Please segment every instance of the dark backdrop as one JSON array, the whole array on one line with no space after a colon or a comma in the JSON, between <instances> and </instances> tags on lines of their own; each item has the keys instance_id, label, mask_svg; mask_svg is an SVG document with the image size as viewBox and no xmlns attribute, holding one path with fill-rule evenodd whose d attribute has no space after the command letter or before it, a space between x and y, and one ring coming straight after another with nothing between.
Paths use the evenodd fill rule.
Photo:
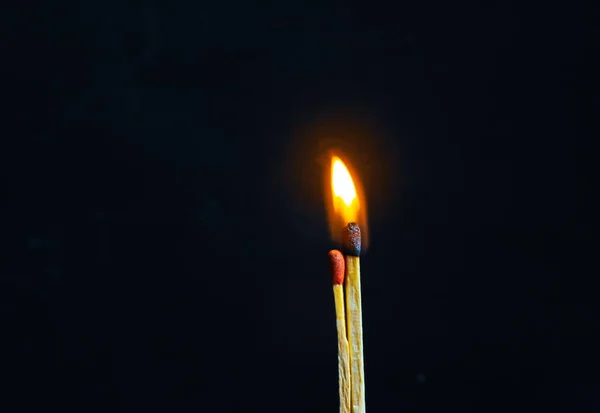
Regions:
<instances>
[{"instance_id":1,"label":"dark backdrop","mask_svg":"<svg viewBox=\"0 0 600 413\"><path fill-rule=\"evenodd\" d=\"M390 2L358 5L345 2L197 3L156 0L126 4L115 1L12 6L2 14L2 99L5 103L0 158L2 184L0 293L2 412L22 411L41 406L87 412L123 411L334 412L337 408L337 365L334 308L325 254L335 246L329 239L322 191L324 151L333 144L343 147L360 173L367 194L371 242L362 264L367 403L370 412L598 411L600 386L593 369L594 289L568 288L585 271L591 233L583 210L592 187L584 165L594 155L581 137L597 96L587 84L597 62L591 12L549 5L526 6L519 2Z\"/></svg>"}]
</instances>

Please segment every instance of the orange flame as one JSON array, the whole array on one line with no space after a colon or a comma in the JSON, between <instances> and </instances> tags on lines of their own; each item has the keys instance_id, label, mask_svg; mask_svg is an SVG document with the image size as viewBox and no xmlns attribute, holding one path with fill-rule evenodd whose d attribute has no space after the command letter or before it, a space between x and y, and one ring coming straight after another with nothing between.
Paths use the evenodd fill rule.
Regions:
<instances>
[{"instance_id":1,"label":"orange flame","mask_svg":"<svg viewBox=\"0 0 600 413\"><path fill-rule=\"evenodd\" d=\"M331 179L333 202L335 213L343 218L344 222L353 222L356 220L358 211L360 207L360 203L357 197L355 186L349 171L343 162L339 157L333 156L331 166Z\"/></svg>"},{"instance_id":2,"label":"orange flame","mask_svg":"<svg viewBox=\"0 0 600 413\"><path fill-rule=\"evenodd\" d=\"M325 188L329 187L326 194L328 214L330 233L334 241L339 241L342 228L350 222L355 222L360 226L363 240L363 247L366 247L367 241L366 202L362 188L355 174L352 174L344 161L338 155L331 155L330 177Z\"/></svg>"}]
</instances>

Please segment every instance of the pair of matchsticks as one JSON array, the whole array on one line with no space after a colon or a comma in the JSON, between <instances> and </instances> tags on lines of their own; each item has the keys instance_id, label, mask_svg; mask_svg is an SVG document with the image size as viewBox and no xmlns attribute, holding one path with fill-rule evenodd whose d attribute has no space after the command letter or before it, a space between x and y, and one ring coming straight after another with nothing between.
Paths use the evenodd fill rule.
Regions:
<instances>
[{"instance_id":1,"label":"pair of matchsticks","mask_svg":"<svg viewBox=\"0 0 600 413\"><path fill-rule=\"evenodd\" d=\"M339 381L340 413L366 413L363 346L362 333L362 315L360 277L360 264L361 234L359 226L355 223L349 223L342 232L342 250L344 254L338 250L329 251L329 262L333 279L338 345L338 367ZM345 304L343 285L345 280Z\"/></svg>"}]
</instances>

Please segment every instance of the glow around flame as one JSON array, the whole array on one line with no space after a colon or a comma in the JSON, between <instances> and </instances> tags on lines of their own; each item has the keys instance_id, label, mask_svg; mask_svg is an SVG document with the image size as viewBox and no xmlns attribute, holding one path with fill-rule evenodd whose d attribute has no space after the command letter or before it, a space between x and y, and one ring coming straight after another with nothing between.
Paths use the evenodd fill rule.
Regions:
<instances>
[{"instance_id":1,"label":"glow around flame","mask_svg":"<svg viewBox=\"0 0 600 413\"><path fill-rule=\"evenodd\" d=\"M361 227L363 248L366 248L368 241L368 232L366 216L366 202L362 188L356 174L352 173L352 169L349 164L345 163L340 156L332 154L330 158L330 174L326 187L326 194L329 226L331 236L334 241L339 241L342 229L346 225L350 222L355 222Z\"/></svg>"}]
</instances>

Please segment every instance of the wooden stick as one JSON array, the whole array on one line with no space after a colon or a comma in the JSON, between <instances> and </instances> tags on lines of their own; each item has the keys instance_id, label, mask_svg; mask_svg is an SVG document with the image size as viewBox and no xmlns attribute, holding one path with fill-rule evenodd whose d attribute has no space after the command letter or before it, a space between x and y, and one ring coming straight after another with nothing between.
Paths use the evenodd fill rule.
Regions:
<instances>
[{"instance_id":1,"label":"wooden stick","mask_svg":"<svg viewBox=\"0 0 600 413\"><path fill-rule=\"evenodd\" d=\"M337 333L338 347L338 375L340 406L340 413L351 413L350 371L348 342L346 332L346 324L344 302L343 287L345 267L344 258L341 252L337 250L333 250L329 252L330 268L333 279L333 289L335 304Z\"/></svg>"},{"instance_id":2,"label":"wooden stick","mask_svg":"<svg viewBox=\"0 0 600 413\"><path fill-rule=\"evenodd\" d=\"M351 401L353 413L366 413L365 392L364 363L362 331L362 313L361 296L360 273L360 258L361 238L360 229L356 223L349 223L344 229L342 239L343 249L345 254L346 272L346 312L348 331L348 336L350 356L351 375Z\"/></svg>"}]
</instances>

